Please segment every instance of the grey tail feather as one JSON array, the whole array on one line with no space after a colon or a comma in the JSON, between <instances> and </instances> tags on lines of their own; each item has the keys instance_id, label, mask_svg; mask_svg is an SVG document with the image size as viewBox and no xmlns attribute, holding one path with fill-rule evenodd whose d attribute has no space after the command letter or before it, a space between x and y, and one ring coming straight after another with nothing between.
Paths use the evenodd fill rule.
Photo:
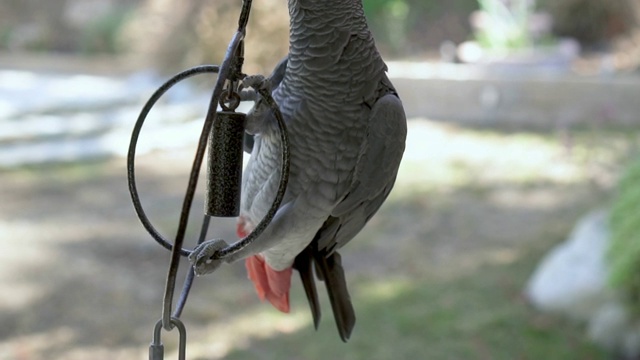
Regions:
<instances>
[{"instance_id":1,"label":"grey tail feather","mask_svg":"<svg viewBox=\"0 0 640 360\"><path fill-rule=\"evenodd\" d=\"M315 329L317 330L321 319L321 310L314 278L313 275L313 260L311 247L308 247L295 258L293 267L299 272L300 276L310 308L312 315Z\"/></svg>"},{"instance_id":2,"label":"grey tail feather","mask_svg":"<svg viewBox=\"0 0 640 360\"><path fill-rule=\"evenodd\" d=\"M329 257L321 253L316 253L315 259L317 267L320 276L325 282L336 323L342 341L347 342L350 336L356 320L355 314L347 287L343 268L341 262L341 257L338 252L333 252Z\"/></svg>"}]
</instances>

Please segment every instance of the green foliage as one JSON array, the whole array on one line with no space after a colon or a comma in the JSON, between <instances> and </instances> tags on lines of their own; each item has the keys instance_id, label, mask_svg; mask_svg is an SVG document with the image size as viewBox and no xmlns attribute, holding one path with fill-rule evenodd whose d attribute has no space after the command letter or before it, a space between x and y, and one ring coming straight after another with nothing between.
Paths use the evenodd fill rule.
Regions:
<instances>
[{"instance_id":1,"label":"green foliage","mask_svg":"<svg viewBox=\"0 0 640 360\"><path fill-rule=\"evenodd\" d=\"M371 24L374 28L380 28L379 34L384 34L384 41L390 45L389 48L394 52L402 52L408 45L406 40L409 27L407 21L408 15L410 11L410 3L406 0L365 0L363 4L365 9L365 13Z\"/></svg>"},{"instance_id":2,"label":"green foliage","mask_svg":"<svg viewBox=\"0 0 640 360\"><path fill-rule=\"evenodd\" d=\"M483 27L475 34L478 41L483 47L500 49L509 48L519 48L530 46L532 42L529 31L528 26L529 17L533 11L533 6L527 1L521 0L507 4L503 1L499 0L478 0L482 13L488 17L487 22L487 26Z\"/></svg>"},{"instance_id":3,"label":"green foliage","mask_svg":"<svg viewBox=\"0 0 640 360\"><path fill-rule=\"evenodd\" d=\"M363 0L364 8L368 21L378 45L385 55L403 55L419 53L428 49L436 48L443 40L464 41L468 36L468 15L478 7L476 0L452 0L448 1L426 0Z\"/></svg>"},{"instance_id":4,"label":"green foliage","mask_svg":"<svg viewBox=\"0 0 640 360\"><path fill-rule=\"evenodd\" d=\"M536 1L518 0L508 2L504 0L478 0L480 15L483 17L482 24L475 32L475 38L482 47L489 49L512 49L525 48L540 45L547 45L555 43L555 39L546 33L534 35L530 24L532 17L536 12Z\"/></svg>"},{"instance_id":5,"label":"green foliage","mask_svg":"<svg viewBox=\"0 0 640 360\"><path fill-rule=\"evenodd\" d=\"M640 157L631 164L624 174L619 183L617 192L610 215L611 241L608 256L611 268L610 281L612 285L623 290L628 297L630 307L634 310L640 312Z\"/></svg>"},{"instance_id":6,"label":"green foliage","mask_svg":"<svg viewBox=\"0 0 640 360\"><path fill-rule=\"evenodd\" d=\"M88 26L84 31L80 40L80 48L81 52L89 54L96 53L109 53L114 54L119 52L118 39L122 27L132 13L132 9L127 6L119 7L97 19Z\"/></svg>"},{"instance_id":7,"label":"green foliage","mask_svg":"<svg viewBox=\"0 0 640 360\"><path fill-rule=\"evenodd\" d=\"M10 41L12 30L11 26L5 25L4 26L0 26L0 48L7 48Z\"/></svg>"},{"instance_id":8,"label":"green foliage","mask_svg":"<svg viewBox=\"0 0 640 360\"><path fill-rule=\"evenodd\" d=\"M396 2L398 0L364 0L363 3L365 14L370 18L378 15L382 11L384 10L388 3L392 2Z\"/></svg>"}]
</instances>

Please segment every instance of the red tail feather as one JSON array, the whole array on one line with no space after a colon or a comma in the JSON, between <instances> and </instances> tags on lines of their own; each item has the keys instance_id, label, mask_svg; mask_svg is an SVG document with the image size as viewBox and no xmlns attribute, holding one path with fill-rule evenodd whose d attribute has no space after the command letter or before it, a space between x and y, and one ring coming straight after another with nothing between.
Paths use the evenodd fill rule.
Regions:
<instances>
[{"instance_id":1,"label":"red tail feather","mask_svg":"<svg viewBox=\"0 0 640 360\"><path fill-rule=\"evenodd\" d=\"M288 313L290 310L289 293L291 282L292 267L281 271L276 271L269 266L259 254L246 259L245 263L248 273L249 279L254 283L257 293L261 300L267 299L274 307L283 312Z\"/></svg>"}]
</instances>

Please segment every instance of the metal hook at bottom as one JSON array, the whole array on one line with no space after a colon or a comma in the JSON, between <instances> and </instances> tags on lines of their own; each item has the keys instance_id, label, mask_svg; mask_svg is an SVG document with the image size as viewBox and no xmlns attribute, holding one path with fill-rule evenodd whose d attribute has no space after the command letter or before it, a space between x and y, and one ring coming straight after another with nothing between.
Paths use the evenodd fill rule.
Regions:
<instances>
[{"instance_id":1,"label":"metal hook at bottom","mask_svg":"<svg viewBox=\"0 0 640 360\"><path fill-rule=\"evenodd\" d=\"M164 360L164 346L161 339L162 325L163 322L161 318L156 324L154 328L153 336L152 341L149 347L149 360ZM171 320L171 324L178 328L179 336L178 360L186 360L186 329L183 323L178 318L172 317Z\"/></svg>"}]
</instances>

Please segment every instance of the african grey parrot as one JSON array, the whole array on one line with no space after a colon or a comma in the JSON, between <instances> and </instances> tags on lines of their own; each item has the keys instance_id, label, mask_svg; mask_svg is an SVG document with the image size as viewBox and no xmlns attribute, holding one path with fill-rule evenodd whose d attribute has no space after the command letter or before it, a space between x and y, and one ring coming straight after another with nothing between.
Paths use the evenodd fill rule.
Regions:
<instances>
[{"instance_id":1,"label":"african grey parrot","mask_svg":"<svg viewBox=\"0 0 640 360\"><path fill-rule=\"evenodd\" d=\"M224 259L228 263L244 258L248 273L261 299L266 299L283 312L289 312L289 293L292 267L300 273L316 327L321 316L313 273L326 284L336 323L342 340L347 340L355 323L355 315L347 288L340 255L337 251L355 236L379 208L392 189L405 146L406 120L401 101L385 73L386 67L378 52L366 23L361 0L289 0L290 26L290 45L288 57L277 66L267 83L285 119L290 139L290 176L283 201L273 220L265 230L251 245ZM247 118L247 132L253 136L250 159L243 175L241 209L237 232L240 237L247 236L264 216L273 202L280 179L281 147L277 124L268 106L259 99ZM198 273L206 273L209 262L195 261L207 246L219 249L221 245L205 244L195 251L192 260Z\"/></svg>"}]
</instances>

